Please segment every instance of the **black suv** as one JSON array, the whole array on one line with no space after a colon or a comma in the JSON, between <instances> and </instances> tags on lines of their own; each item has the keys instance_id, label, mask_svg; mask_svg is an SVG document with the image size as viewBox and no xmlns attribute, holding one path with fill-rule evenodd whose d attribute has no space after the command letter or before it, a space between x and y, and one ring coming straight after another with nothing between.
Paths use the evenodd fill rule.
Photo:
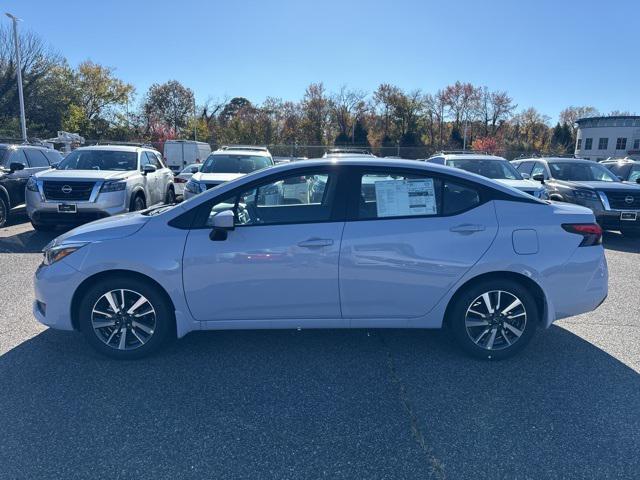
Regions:
<instances>
[{"instance_id":1,"label":"black suv","mask_svg":"<svg viewBox=\"0 0 640 480\"><path fill-rule=\"evenodd\" d=\"M562 201L586 206L594 212L597 221L603 229L620 231L625 235L632 237L640 237L640 185L625 183L601 164L588 160L565 158L533 158L517 160L512 162L521 174L528 174L532 179L544 183L548 191L550 200Z\"/></svg>"},{"instance_id":2,"label":"black suv","mask_svg":"<svg viewBox=\"0 0 640 480\"><path fill-rule=\"evenodd\" d=\"M11 214L25 208L25 189L28 179L32 174L49 168L62 160L62 156L57 151L39 146L27 145L0 144L0 227L3 227Z\"/></svg>"},{"instance_id":3,"label":"black suv","mask_svg":"<svg viewBox=\"0 0 640 480\"><path fill-rule=\"evenodd\" d=\"M606 167L623 181L634 183L640 183L640 161L636 161L632 159L627 158L619 160L607 160L599 162Z\"/></svg>"}]
</instances>

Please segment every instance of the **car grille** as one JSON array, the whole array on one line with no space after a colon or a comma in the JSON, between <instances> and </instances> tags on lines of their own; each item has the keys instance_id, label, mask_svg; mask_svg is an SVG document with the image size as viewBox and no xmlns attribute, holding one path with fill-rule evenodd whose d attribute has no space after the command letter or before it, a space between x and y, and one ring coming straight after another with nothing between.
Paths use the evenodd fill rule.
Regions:
<instances>
[{"instance_id":1,"label":"car grille","mask_svg":"<svg viewBox=\"0 0 640 480\"><path fill-rule=\"evenodd\" d=\"M50 181L43 181L43 190L46 200L79 201L84 201L89 200L95 182Z\"/></svg>"},{"instance_id":2,"label":"car grille","mask_svg":"<svg viewBox=\"0 0 640 480\"><path fill-rule=\"evenodd\" d=\"M640 210L640 193L618 192L605 192L609 202L609 204L612 209L627 210ZM627 199L633 199L633 201L628 202Z\"/></svg>"}]
</instances>

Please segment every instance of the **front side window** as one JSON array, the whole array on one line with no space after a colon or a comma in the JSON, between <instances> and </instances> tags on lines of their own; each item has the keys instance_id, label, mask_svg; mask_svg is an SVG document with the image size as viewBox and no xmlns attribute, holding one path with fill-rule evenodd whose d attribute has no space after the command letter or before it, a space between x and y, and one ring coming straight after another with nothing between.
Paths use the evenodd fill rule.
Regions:
<instances>
[{"instance_id":1,"label":"front side window","mask_svg":"<svg viewBox=\"0 0 640 480\"><path fill-rule=\"evenodd\" d=\"M268 157L249 155L212 154L206 160L201 169L202 173L239 173L246 174L271 166L271 163Z\"/></svg>"},{"instance_id":2,"label":"front side window","mask_svg":"<svg viewBox=\"0 0 640 480\"><path fill-rule=\"evenodd\" d=\"M162 169L162 166L155 154L152 152L145 152L147 157L148 161L149 164L154 166L158 169Z\"/></svg>"},{"instance_id":3,"label":"front side window","mask_svg":"<svg viewBox=\"0 0 640 480\"><path fill-rule=\"evenodd\" d=\"M616 150L622 150L626 149L626 146L627 138L617 138L616 143Z\"/></svg>"},{"instance_id":4,"label":"front side window","mask_svg":"<svg viewBox=\"0 0 640 480\"><path fill-rule=\"evenodd\" d=\"M49 165L48 161L44 154L38 149L26 148L25 151L30 167L34 168L39 167L48 167Z\"/></svg>"},{"instance_id":5,"label":"front side window","mask_svg":"<svg viewBox=\"0 0 640 480\"><path fill-rule=\"evenodd\" d=\"M548 177L546 170L543 163L539 162L535 162L535 164L532 170L531 176L533 177L534 175L543 174L544 178L547 179Z\"/></svg>"},{"instance_id":6,"label":"front side window","mask_svg":"<svg viewBox=\"0 0 640 480\"><path fill-rule=\"evenodd\" d=\"M531 174L532 169L534 162L529 161L526 161L519 163L516 168L521 173Z\"/></svg>"},{"instance_id":7,"label":"front side window","mask_svg":"<svg viewBox=\"0 0 640 480\"><path fill-rule=\"evenodd\" d=\"M566 181L596 181L615 182L619 181L608 169L596 163L591 164L579 162L557 162L548 164L554 178Z\"/></svg>"},{"instance_id":8,"label":"front side window","mask_svg":"<svg viewBox=\"0 0 640 480\"><path fill-rule=\"evenodd\" d=\"M9 152L11 152L6 163L6 166L9 167L11 163L21 163L26 168L28 168L28 163L23 149L16 149Z\"/></svg>"},{"instance_id":9,"label":"front side window","mask_svg":"<svg viewBox=\"0 0 640 480\"><path fill-rule=\"evenodd\" d=\"M58 164L58 169L65 170L107 170L124 171L135 170L137 167L137 153L125 151L93 150L76 150L71 153Z\"/></svg>"},{"instance_id":10,"label":"front side window","mask_svg":"<svg viewBox=\"0 0 640 480\"><path fill-rule=\"evenodd\" d=\"M608 138L600 138L599 140L599 144L598 146L599 150L606 150L608 147Z\"/></svg>"},{"instance_id":11,"label":"front side window","mask_svg":"<svg viewBox=\"0 0 640 480\"><path fill-rule=\"evenodd\" d=\"M492 160L470 159L458 159L454 160L449 160L447 165L454 167L492 179L500 179L521 180L522 178L516 169L506 160Z\"/></svg>"},{"instance_id":12,"label":"front side window","mask_svg":"<svg viewBox=\"0 0 640 480\"><path fill-rule=\"evenodd\" d=\"M332 174L318 172L301 175L289 176L242 191L216 203L211 209L206 225L210 227L213 223L213 217L218 211L233 209L237 225L258 225L325 222L331 220L332 200L335 189L336 177Z\"/></svg>"},{"instance_id":13,"label":"front side window","mask_svg":"<svg viewBox=\"0 0 640 480\"><path fill-rule=\"evenodd\" d=\"M592 148L593 139L591 138L586 138L585 141L585 150L591 150Z\"/></svg>"}]
</instances>

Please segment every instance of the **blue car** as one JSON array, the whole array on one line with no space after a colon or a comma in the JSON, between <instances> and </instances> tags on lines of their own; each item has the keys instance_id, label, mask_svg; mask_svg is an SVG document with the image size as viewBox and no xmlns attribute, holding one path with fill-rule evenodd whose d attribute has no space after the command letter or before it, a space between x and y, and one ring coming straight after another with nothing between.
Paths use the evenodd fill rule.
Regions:
<instances>
[{"instance_id":1,"label":"blue car","mask_svg":"<svg viewBox=\"0 0 640 480\"><path fill-rule=\"evenodd\" d=\"M107 218L77 228L53 240L44 250L44 259L35 276L34 314L39 321L55 329L80 330L96 350L117 359L141 358L161 348L168 341L196 330L318 328L440 328L446 325L464 351L476 357L498 359L513 355L527 345L538 327L547 327L557 320L596 309L607 296L608 273L602 242L602 232L589 208L567 204L553 204L463 170L423 162L347 157L288 163L255 172L201 193L178 205L158 207ZM297 188L273 188L289 184Z\"/></svg>"}]
</instances>

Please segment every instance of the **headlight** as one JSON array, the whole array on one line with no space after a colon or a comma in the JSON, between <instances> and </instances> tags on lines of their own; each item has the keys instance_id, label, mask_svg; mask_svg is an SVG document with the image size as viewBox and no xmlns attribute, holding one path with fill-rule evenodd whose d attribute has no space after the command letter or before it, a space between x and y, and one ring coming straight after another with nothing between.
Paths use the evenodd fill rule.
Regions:
<instances>
[{"instance_id":1,"label":"headlight","mask_svg":"<svg viewBox=\"0 0 640 480\"><path fill-rule=\"evenodd\" d=\"M37 192L38 190L37 183L34 177L32 175L31 178L30 176L26 185L26 189L30 191Z\"/></svg>"},{"instance_id":2,"label":"headlight","mask_svg":"<svg viewBox=\"0 0 640 480\"><path fill-rule=\"evenodd\" d=\"M597 195L594 191L588 190L575 190L573 193L576 198L584 200L598 200L598 196Z\"/></svg>"},{"instance_id":3,"label":"headlight","mask_svg":"<svg viewBox=\"0 0 640 480\"><path fill-rule=\"evenodd\" d=\"M206 190L206 186L205 185L195 181L191 180L190 180L185 184L185 189L191 193L196 194L202 193L202 192Z\"/></svg>"},{"instance_id":4,"label":"headlight","mask_svg":"<svg viewBox=\"0 0 640 480\"><path fill-rule=\"evenodd\" d=\"M58 245L48 246L43 249L43 256L44 254L43 263L45 265L50 265L64 258L79 249L86 245L89 242L73 242L75 243L70 243Z\"/></svg>"},{"instance_id":5,"label":"headlight","mask_svg":"<svg viewBox=\"0 0 640 480\"><path fill-rule=\"evenodd\" d=\"M108 181L103 184L100 191L103 192L110 192L121 191L125 189L126 187L126 182L124 181Z\"/></svg>"}]
</instances>

